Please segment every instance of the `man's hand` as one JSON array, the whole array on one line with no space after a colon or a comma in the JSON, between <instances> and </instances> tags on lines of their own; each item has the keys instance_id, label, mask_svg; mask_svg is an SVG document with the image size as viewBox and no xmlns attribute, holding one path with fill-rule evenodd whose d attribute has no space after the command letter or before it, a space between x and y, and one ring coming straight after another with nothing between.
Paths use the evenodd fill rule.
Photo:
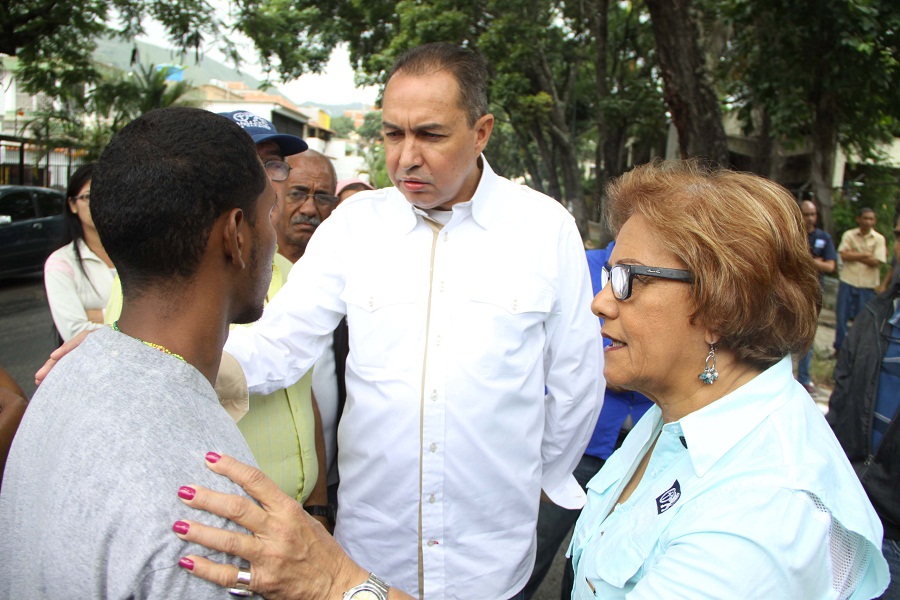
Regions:
<instances>
[{"instance_id":1,"label":"man's hand","mask_svg":"<svg viewBox=\"0 0 900 600\"><path fill-rule=\"evenodd\" d=\"M35 373L35 384L40 385L50 371L61 358L79 346L92 331L83 331L52 352L49 358L39 370Z\"/></svg>"},{"instance_id":2,"label":"man's hand","mask_svg":"<svg viewBox=\"0 0 900 600\"><path fill-rule=\"evenodd\" d=\"M326 530L304 511L296 501L282 492L274 482L257 469L226 456L210 453L207 457L207 466L212 470L227 477L242 487L259 505L237 495L224 494L194 485L182 487L178 494L189 507L207 511L230 520L248 529L252 535L223 530L188 520L179 521L173 528L182 539L243 558L251 564L250 590L271 600L329 600L341 597L342 593L367 579L369 573L354 563ZM232 565L222 565L199 556L189 555L180 564L194 575L225 587L232 587L237 580L237 568ZM391 589L390 599L412 598Z\"/></svg>"}]
</instances>

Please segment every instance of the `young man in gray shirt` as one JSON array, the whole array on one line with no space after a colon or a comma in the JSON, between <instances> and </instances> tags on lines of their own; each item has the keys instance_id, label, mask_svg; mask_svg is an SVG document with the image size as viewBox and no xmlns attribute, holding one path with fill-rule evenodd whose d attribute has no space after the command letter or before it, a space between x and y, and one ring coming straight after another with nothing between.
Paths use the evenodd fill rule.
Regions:
<instances>
[{"instance_id":1,"label":"young man in gray shirt","mask_svg":"<svg viewBox=\"0 0 900 600\"><path fill-rule=\"evenodd\" d=\"M185 481L243 495L239 487L209 472L202 458L211 447L253 463L253 458L232 418L221 406L212 387L230 322L252 322L260 316L270 279L275 236L269 217L276 198L252 140L240 127L222 117L200 109L172 108L146 113L116 135L99 160L93 179L90 202L93 220L122 280L124 303L121 317L111 329L100 330L60 361L35 394L12 445L0 499L0 599L75 598L222 598L223 589L191 576L178 565L183 556L194 554L241 565L239 561L176 538L167 527L185 511L174 492L190 497L192 488L178 488ZM199 514L191 517L239 532L243 529L221 518Z\"/></svg>"}]
</instances>

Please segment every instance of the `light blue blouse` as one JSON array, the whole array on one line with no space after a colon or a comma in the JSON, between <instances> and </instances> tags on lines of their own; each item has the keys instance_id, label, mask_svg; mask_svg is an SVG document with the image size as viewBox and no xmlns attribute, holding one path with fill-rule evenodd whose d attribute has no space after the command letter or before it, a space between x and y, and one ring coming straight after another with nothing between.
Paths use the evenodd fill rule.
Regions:
<instances>
[{"instance_id":1,"label":"light blue blouse","mask_svg":"<svg viewBox=\"0 0 900 600\"><path fill-rule=\"evenodd\" d=\"M574 600L593 598L740 598L871 598L887 587L889 571L881 552L882 526L847 459L815 403L793 378L789 356L739 389L678 421L663 425L659 407L653 406L635 427L622 446L588 484L588 501L577 523L569 551L575 567ZM614 504L658 433L659 437L641 483L623 505Z\"/></svg>"}]
</instances>

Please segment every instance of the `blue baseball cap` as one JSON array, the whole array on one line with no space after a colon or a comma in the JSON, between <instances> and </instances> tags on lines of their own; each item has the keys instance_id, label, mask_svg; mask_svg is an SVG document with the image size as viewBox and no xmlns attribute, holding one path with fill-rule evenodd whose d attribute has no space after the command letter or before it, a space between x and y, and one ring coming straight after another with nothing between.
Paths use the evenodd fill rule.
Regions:
<instances>
[{"instance_id":1,"label":"blue baseball cap","mask_svg":"<svg viewBox=\"0 0 900 600\"><path fill-rule=\"evenodd\" d=\"M245 130L251 137L256 145L270 140L277 143L285 157L306 151L309 147L304 140L296 136L287 134L279 134L270 121L249 111L235 111L226 113L218 113L219 115L227 118Z\"/></svg>"}]
</instances>

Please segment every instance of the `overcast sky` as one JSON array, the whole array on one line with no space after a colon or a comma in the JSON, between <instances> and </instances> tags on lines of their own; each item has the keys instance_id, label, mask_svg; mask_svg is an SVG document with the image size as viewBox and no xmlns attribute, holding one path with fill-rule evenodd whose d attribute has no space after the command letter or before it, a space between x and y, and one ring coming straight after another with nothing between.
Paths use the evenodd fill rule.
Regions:
<instances>
[{"instance_id":1,"label":"overcast sky","mask_svg":"<svg viewBox=\"0 0 900 600\"><path fill-rule=\"evenodd\" d=\"M307 102L314 102L324 104L347 104L359 102L368 105L373 105L377 97L377 87L356 88L354 81L354 74L349 61L349 53L345 45L340 45L333 53L324 73L320 75L308 74L285 84L276 85L284 94L298 105ZM255 60L256 51L249 39L239 34L232 36L237 44L245 49L243 55L246 61L241 67L241 71L259 79L263 79L263 75ZM153 20L145 24L147 35L139 37L142 41L160 46L160 40L167 40L163 27ZM227 65L232 66L211 43L204 49L208 56ZM221 4L221 0L213 0L213 6Z\"/></svg>"}]
</instances>

